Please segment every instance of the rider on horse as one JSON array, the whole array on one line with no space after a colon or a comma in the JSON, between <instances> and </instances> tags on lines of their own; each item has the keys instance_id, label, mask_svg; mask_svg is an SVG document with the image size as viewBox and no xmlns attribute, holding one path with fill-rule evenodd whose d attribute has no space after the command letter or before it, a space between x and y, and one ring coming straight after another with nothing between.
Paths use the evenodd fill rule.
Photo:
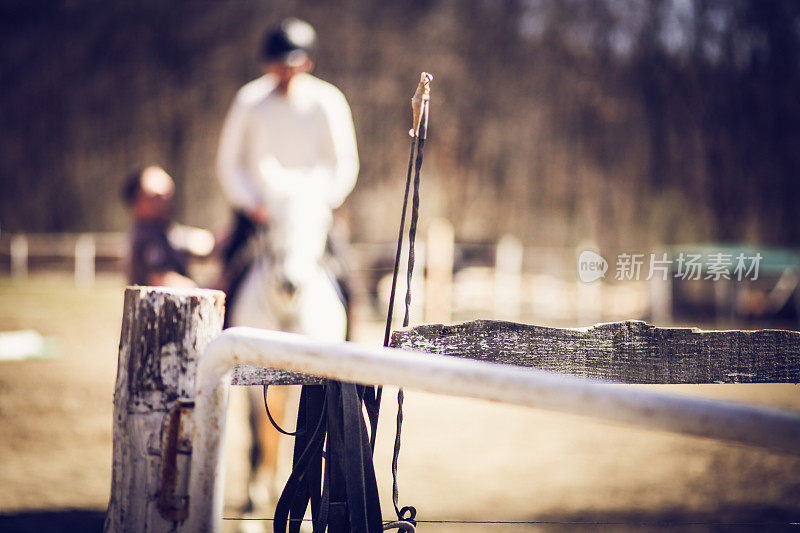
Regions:
<instances>
[{"instance_id":1,"label":"rider on horse","mask_svg":"<svg viewBox=\"0 0 800 533\"><path fill-rule=\"evenodd\" d=\"M317 193L322 193L329 207L335 210L355 186L359 165L353 124L350 109L343 95L336 87L311 75L316 45L316 31L307 23L291 17L266 33L261 50L264 75L242 87L236 96L223 127L218 156L218 172L224 193L235 212L235 227L224 255L229 309L236 296L236 291L250 262L245 245L258 228L267 226L277 211L271 207L270 191L278 184L300 179L312 182ZM349 302L349 291L342 272L335 272L340 292L346 306ZM336 257L337 242L329 240L329 249L335 250L330 256Z\"/></svg>"}]
</instances>

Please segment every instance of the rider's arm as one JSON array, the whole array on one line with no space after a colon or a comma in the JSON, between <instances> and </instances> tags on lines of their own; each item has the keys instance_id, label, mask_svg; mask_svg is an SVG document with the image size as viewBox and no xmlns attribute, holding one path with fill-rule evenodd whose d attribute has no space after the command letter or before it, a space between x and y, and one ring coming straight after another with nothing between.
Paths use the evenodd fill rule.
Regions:
<instances>
[{"instance_id":1,"label":"rider's arm","mask_svg":"<svg viewBox=\"0 0 800 533\"><path fill-rule=\"evenodd\" d=\"M344 201L355 185L359 168L359 162L356 143L355 131L350 109L343 94L338 89L332 88L325 101L324 111L326 126L324 151L331 181L327 197L328 203L331 208L336 208Z\"/></svg>"},{"instance_id":2,"label":"rider's arm","mask_svg":"<svg viewBox=\"0 0 800 533\"><path fill-rule=\"evenodd\" d=\"M224 195L233 208L252 214L263 208L263 201L247 166L245 146L247 131L248 111L239 94L234 101L224 123L221 134L217 159L217 171Z\"/></svg>"}]
</instances>

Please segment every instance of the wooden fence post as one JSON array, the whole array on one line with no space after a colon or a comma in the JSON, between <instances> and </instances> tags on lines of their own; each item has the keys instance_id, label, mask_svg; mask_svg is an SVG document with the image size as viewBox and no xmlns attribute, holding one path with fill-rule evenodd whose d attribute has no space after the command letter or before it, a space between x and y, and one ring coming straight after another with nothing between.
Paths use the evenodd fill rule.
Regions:
<instances>
[{"instance_id":1,"label":"wooden fence post","mask_svg":"<svg viewBox=\"0 0 800 533\"><path fill-rule=\"evenodd\" d=\"M588 326L598 323L602 321L605 304L603 297L605 278L607 275L595 280L587 282L582 280L579 275L575 283L575 313L578 325ZM583 251L599 252L599 246L590 241L583 241L575 250L575 255L580 263L580 257Z\"/></svg>"},{"instance_id":2,"label":"wooden fence post","mask_svg":"<svg viewBox=\"0 0 800 533\"><path fill-rule=\"evenodd\" d=\"M217 291L197 289L192 290L149 287L129 287L125 293L124 308L114 400L113 465L110 499L104 526L105 532L141 531L154 532L174 530L176 525L185 518L188 511L186 488L191 447L191 410L194 398L197 360L208 343L221 333L224 308L224 293Z\"/></svg>"},{"instance_id":3,"label":"wooden fence post","mask_svg":"<svg viewBox=\"0 0 800 533\"><path fill-rule=\"evenodd\" d=\"M76 285L83 287L91 287L94 283L95 279L96 245L94 237L90 234L82 234L76 239L74 253L75 262L74 275Z\"/></svg>"},{"instance_id":4,"label":"wooden fence post","mask_svg":"<svg viewBox=\"0 0 800 533\"><path fill-rule=\"evenodd\" d=\"M495 285L494 306L495 318L514 321L519 319L521 308L522 270L524 251L522 243L515 237L508 235L504 235L497 244L495 264Z\"/></svg>"},{"instance_id":5,"label":"wooden fence post","mask_svg":"<svg viewBox=\"0 0 800 533\"><path fill-rule=\"evenodd\" d=\"M452 313L452 288L454 261L454 228L448 220L442 219L434 219L429 226L426 250L428 271L425 292L426 300L425 321L431 323L446 323L451 321Z\"/></svg>"},{"instance_id":6,"label":"wooden fence post","mask_svg":"<svg viewBox=\"0 0 800 533\"><path fill-rule=\"evenodd\" d=\"M11 274L14 279L23 279L27 278L28 272L28 257L29 249L27 237L23 234L19 234L12 237L10 244Z\"/></svg>"}]
</instances>

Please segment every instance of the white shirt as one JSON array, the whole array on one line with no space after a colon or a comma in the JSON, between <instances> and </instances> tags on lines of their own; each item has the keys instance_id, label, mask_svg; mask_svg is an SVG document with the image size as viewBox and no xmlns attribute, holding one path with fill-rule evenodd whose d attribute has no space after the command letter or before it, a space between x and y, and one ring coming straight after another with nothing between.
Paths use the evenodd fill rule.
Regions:
<instances>
[{"instance_id":1,"label":"white shirt","mask_svg":"<svg viewBox=\"0 0 800 533\"><path fill-rule=\"evenodd\" d=\"M350 109L343 94L334 86L308 74L298 74L293 78L287 96L275 91L276 78L268 74L247 84L239 90L223 126L217 160L218 172L224 193L233 207L249 212L263 206L270 209L289 194L311 194L317 196L332 209L339 206L355 186L359 166L354 129Z\"/></svg>"}]
</instances>

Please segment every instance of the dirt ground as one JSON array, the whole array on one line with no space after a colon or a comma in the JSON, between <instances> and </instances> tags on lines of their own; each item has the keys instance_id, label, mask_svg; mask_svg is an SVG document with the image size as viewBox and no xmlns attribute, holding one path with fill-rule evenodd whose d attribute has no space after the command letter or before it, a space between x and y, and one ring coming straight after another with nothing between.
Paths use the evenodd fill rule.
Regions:
<instances>
[{"instance_id":1,"label":"dirt ground","mask_svg":"<svg viewBox=\"0 0 800 533\"><path fill-rule=\"evenodd\" d=\"M406 397L400 469L400 504L416 506L420 520L539 522L535 524L420 523L419 531L512 531L610 528L628 530L669 529L715 531L737 525L737 529L772 529L800 520L800 458L694 438L606 424L589 419L485 402L408 391ZM77 289L60 277L37 277L21 284L0 279L0 331L32 328L58 341L59 357L46 360L0 362L0 531L99 531L110 486L112 403L122 305L122 284L118 278L101 278L93 289ZM800 410L800 387L792 385L659 386L677 393L743 400ZM385 517L392 516L390 465L396 404L393 391L386 391L375 459ZM232 414L226 517L236 518L243 496L244 443L239 415ZM378 345L382 338L380 325L359 324L356 333L359 341ZM226 529L235 530L235 522L226 520Z\"/></svg>"}]
</instances>

